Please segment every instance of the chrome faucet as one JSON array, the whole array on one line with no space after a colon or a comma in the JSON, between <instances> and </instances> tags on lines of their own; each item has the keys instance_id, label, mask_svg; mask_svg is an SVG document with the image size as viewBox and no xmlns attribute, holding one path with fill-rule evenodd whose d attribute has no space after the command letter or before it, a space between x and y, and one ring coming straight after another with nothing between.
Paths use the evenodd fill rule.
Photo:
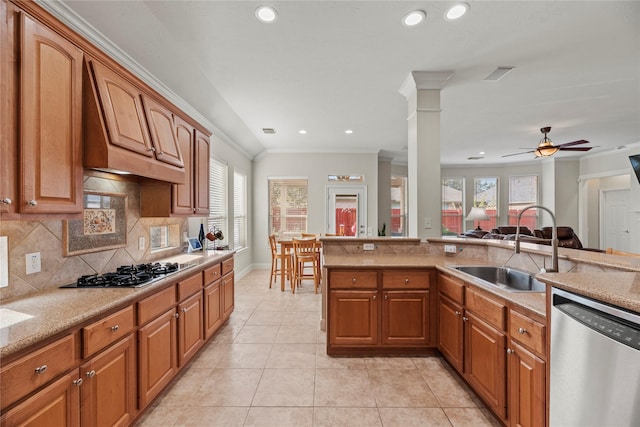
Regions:
<instances>
[{"instance_id":1,"label":"chrome faucet","mask_svg":"<svg viewBox=\"0 0 640 427\"><path fill-rule=\"evenodd\" d=\"M530 209L541 209L546 211L550 214L553 223L552 232L551 244L552 248L552 268L545 271L549 272L558 272L558 249L557 226L555 217L552 211L544 206L538 205L532 205L524 207L518 214L517 219L517 224L515 242L515 253L520 253L520 222L522 214L526 211Z\"/></svg>"}]
</instances>

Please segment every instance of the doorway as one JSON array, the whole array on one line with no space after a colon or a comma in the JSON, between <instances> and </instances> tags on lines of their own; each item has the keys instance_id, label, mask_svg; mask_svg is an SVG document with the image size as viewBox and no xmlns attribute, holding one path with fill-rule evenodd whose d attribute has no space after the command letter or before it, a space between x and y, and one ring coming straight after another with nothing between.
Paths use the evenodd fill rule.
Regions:
<instances>
[{"instance_id":1,"label":"doorway","mask_svg":"<svg viewBox=\"0 0 640 427\"><path fill-rule=\"evenodd\" d=\"M366 196L366 185L354 186L336 186L327 186L326 233L342 236L350 236L363 237L367 235L367 220L366 209L367 205Z\"/></svg>"},{"instance_id":2,"label":"doorway","mask_svg":"<svg viewBox=\"0 0 640 427\"><path fill-rule=\"evenodd\" d=\"M601 193L601 216L601 224L600 228L601 232L600 240L602 243L600 248L613 248L622 251L630 251L630 220L629 205L630 189L619 189L617 190L603 190Z\"/></svg>"}]
</instances>

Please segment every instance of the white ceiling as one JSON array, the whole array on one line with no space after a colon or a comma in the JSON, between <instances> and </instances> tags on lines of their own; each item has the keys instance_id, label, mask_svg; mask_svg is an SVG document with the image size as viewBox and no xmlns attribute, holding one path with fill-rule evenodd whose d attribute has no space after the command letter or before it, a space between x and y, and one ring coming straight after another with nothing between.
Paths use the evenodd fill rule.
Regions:
<instances>
[{"instance_id":1,"label":"white ceiling","mask_svg":"<svg viewBox=\"0 0 640 427\"><path fill-rule=\"evenodd\" d=\"M541 138L540 127L552 126L551 138L556 145L579 139L589 140L595 153L640 141L640 1L469 1L470 12L457 22L442 18L449 1L272 1L280 16L274 24L262 24L255 19L254 11L261 1L63 1L65 3L253 157L263 152L384 152L406 162L407 130L407 101L398 91L411 71L454 71L441 93L441 163L447 165L484 164L531 161L533 154L504 158L500 156L534 148ZM413 8L425 10L428 19L417 28L402 27L401 17ZM483 81L497 66L515 66L514 70L498 82ZM264 135L261 128L275 128L276 135ZM466 160L485 150L483 160ZM353 129L354 133L346 136L344 129ZM585 154L563 152L560 156Z\"/></svg>"}]
</instances>

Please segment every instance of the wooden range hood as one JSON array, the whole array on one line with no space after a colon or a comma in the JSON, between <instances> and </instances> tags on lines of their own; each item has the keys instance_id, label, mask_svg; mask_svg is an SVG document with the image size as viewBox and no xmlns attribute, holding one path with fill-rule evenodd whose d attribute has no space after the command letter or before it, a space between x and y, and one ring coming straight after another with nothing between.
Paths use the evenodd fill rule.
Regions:
<instances>
[{"instance_id":1,"label":"wooden range hood","mask_svg":"<svg viewBox=\"0 0 640 427\"><path fill-rule=\"evenodd\" d=\"M144 85L137 84L133 76L124 76L94 59L89 59L84 63L83 81L83 167L117 173L127 173L142 177L178 184L183 184L187 178L183 158L176 140L173 113L159 100L143 90Z\"/></svg>"}]
</instances>

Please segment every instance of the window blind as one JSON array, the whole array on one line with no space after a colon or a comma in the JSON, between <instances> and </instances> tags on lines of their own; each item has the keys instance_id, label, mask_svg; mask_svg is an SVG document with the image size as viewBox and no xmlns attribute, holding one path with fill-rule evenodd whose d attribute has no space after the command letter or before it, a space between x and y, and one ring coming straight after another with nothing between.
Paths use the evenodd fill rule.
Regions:
<instances>
[{"instance_id":1,"label":"window blind","mask_svg":"<svg viewBox=\"0 0 640 427\"><path fill-rule=\"evenodd\" d=\"M211 158L210 165L210 183L209 190L210 212L207 221L208 230L221 230L225 237L228 232L227 217L228 219L227 208L227 181L228 169L227 165ZM225 239L221 242L216 240L216 246L223 246Z\"/></svg>"},{"instance_id":2,"label":"window blind","mask_svg":"<svg viewBox=\"0 0 640 427\"><path fill-rule=\"evenodd\" d=\"M235 250L246 247L247 221L247 204L246 202L247 196L246 175L238 172L234 172L234 232L233 241Z\"/></svg>"}]
</instances>

